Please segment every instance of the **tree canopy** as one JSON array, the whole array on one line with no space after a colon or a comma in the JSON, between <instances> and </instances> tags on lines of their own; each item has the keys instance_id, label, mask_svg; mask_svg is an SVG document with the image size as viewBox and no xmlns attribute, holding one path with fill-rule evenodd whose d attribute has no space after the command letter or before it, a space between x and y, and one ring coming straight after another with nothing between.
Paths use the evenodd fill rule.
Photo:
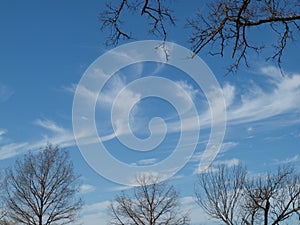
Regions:
<instances>
[{"instance_id":1,"label":"tree canopy","mask_svg":"<svg viewBox=\"0 0 300 225\"><path fill-rule=\"evenodd\" d=\"M246 170L243 166L239 165L228 169L224 166L218 166L217 171L211 170L206 173L200 174L196 187L196 192L197 202L202 209L210 216L222 224L229 225L236 225L240 224L251 225L277 225L291 218L294 221L300 219L300 174L291 166L280 166L277 171L267 173L259 176L249 177Z\"/></svg>"},{"instance_id":2,"label":"tree canopy","mask_svg":"<svg viewBox=\"0 0 300 225\"><path fill-rule=\"evenodd\" d=\"M55 224L70 224L77 218L79 211L82 205L82 201L76 195L78 188L78 178L80 177L75 174L72 163L67 152L61 149L57 146L53 146L49 144L41 151L35 154L31 153L26 154L23 159L17 160L14 167L7 169L5 176L3 201L6 211L4 224L48 225Z\"/></svg>"},{"instance_id":3,"label":"tree canopy","mask_svg":"<svg viewBox=\"0 0 300 225\"><path fill-rule=\"evenodd\" d=\"M188 225L190 220L187 212L182 212L180 206L178 193L173 186L163 182L159 183L159 177L152 175L143 175L136 178L139 186L135 187L132 194L128 194L124 192L116 196L115 200L111 202L109 210L112 218L109 224L120 225L126 224L127 225Z\"/></svg>"}]
</instances>

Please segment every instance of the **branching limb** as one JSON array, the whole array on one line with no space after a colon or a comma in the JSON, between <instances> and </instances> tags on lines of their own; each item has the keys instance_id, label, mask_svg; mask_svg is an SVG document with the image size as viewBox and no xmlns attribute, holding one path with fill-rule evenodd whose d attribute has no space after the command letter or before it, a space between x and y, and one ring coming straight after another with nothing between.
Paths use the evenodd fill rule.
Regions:
<instances>
[{"instance_id":1,"label":"branching limb","mask_svg":"<svg viewBox=\"0 0 300 225\"><path fill-rule=\"evenodd\" d=\"M128 19L124 16L128 16L128 12L132 12L136 15L140 15L149 21L148 25L149 29L148 30L150 34L157 36L162 37L164 42L167 38L167 24L175 25L175 20L170 9L160 0L151 1L147 0L143 1L139 0L121 0L118 6L113 6L111 2L106 5L106 9L100 13L100 20L102 24L101 30L108 30L109 32L106 43L108 45L117 45L121 39L127 40L129 39L133 39L133 35L125 30L123 26L124 24L123 20ZM126 23L130 23L127 20Z\"/></svg>"},{"instance_id":2,"label":"branching limb","mask_svg":"<svg viewBox=\"0 0 300 225\"><path fill-rule=\"evenodd\" d=\"M300 14L299 5L293 3L298 1L276 1L268 0L262 1L246 0L234 1L220 0L214 2L208 7L208 15L198 14L187 21L187 26L191 28L193 32L189 41L195 54L198 54L205 46L210 45L217 49L217 53L224 56L225 47L230 46L232 54L231 55L234 61L229 68L229 72L236 72L243 59L245 65L248 66L247 53L251 50L258 53L265 47L264 44L250 44L252 30L263 26L272 28L269 30L274 32L269 35L275 35L278 41L269 45L275 50L273 55L266 58L276 61L277 65L281 68L282 58L283 53L286 48L288 41L293 41L293 36L299 35ZM257 42L256 40L251 42Z\"/></svg>"}]
</instances>

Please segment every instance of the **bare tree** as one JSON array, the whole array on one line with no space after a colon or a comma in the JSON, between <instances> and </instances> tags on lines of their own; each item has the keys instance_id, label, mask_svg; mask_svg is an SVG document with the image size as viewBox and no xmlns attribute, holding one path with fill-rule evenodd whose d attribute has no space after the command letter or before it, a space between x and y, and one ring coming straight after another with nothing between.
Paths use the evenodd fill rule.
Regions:
<instances>
[{"instance_id":1,"label":"bare tree","mask_svg":"<svg viewBox=\"0 0 300 225\"><path fill-rule=\"evenodd\" d=\"M111 204L109 210L110 210L112 219L109 224L120 225L185 225L189 224L189 218L188 213L183 213L180 207L178 196L178 192L171 186L164 182L162 183L158 183L158 177L153 175L149 176L144 175L137 178L139 186L133 189L133 195L129 195L124 192L116 197L114 201Z\"/></svg>"},{"instance_id":2,"label":"bare tree","mask_svg":"<svg viewBox=\"0 0 300 225\"><path fill-rule=\"evenodd\" d=\"M295 172L294 168L285 166L286 167L280 167L276 173L269 173L265 176L254 178L247 182L245 189L245 215L244 220L246 224L258 224L258 223L266 225L270 224L275 225L291 217L292 216L300 213L300 174Z\"/></svg>"},{"instance_id":3,"label":"bare tree","mask_svg":"<svg viewBox=\"0 0 300 225\"><path fill-rule=\"evenodd\" d=\"M241 199L246 179L246 172L245 168L240 165L232 168L228 168L223 165L217 167L217 171L211 170L205 173L200 174L196 188L196 201L199 205L209 216L222 222L227 225L231 225L235 224L235 221L239 219L240 211L239 205L241 204Z\"/></svg>"},{"instance_id":4,"label":"bare tree","mask_svg":"<svg viewBox=\"0 0 300 225\"><path fill-rule=\"evenodd\" d=\"M36 154L30 153L26 154L22 160L17 160L14 167L7 170L4 185L5 192L4 199L5 206L7 209L7 222L11 221L15 224L37 225L66 224L72 223L76 218L81 207L82 203L80 199L75 196L78 189L78 177L74 172L72 163L67 152L61 149L57 146L53 146L49 144L42 150Z\"/></svg>"},{"instance_id":5,"label":"bare tree","mask_svg":"<svg viewBox=\"0 0 300 225\"><path fill-rule=\"evenodd\" d=\"M1 225L5 225L5 220L6 212L2 207L1 205L0 212L0 223Z\"/></svg>"},{"instance_id":6,"label":"bare tree","mask_svg":"<svg viewBox=\"0 0 300 225\"><path fill-rule=\"evenodd\" d=\"M191 32L190 39L187 41L192 45L192 49L196 55L205 47L209 45L211 46L210 54L214 55L218 54L224 56L226 47L230 49L233 62L228 68L230 72L236 72L241 62L248 66L248 62L247 55L252 51L259 53L266 47L270 47L274 50L272 54L267 53L267 59L273 59L281 69L282 55L289 41L293 41L300 32L300 5L299 0L216 0L213 1L208 1L206 10L201 9L197 13L191 12L191 16L187 20L185 28L190 28ZM168 24L175 25L175 16L170 7L172 1L162 0L145 1L139 0L120 0L118 4L108 3L105 9L100 14L100 19L102 23L102 29L110 30L107 39L107 44L117 45L120 39L132 39L134 36L131 31L125 31L126 20L132 13L148 18L150 34L161 35L164 41L167 39L168 29ZM258 29L268 30L270 36L276 36L267 42L263 37L259 42L256 34L254 40L253 33L259 31ZM202 1L198 1L203 5Z\"/></svg>"},{"instance_id":7,"label":"bare tree","mask_svg":"<svg viewBox=\"0 0 300 225\"><path fill-rule=\"evenodd\" d=\"M1 171L0 172L0 225L9 225L9 224L6 218L5 218L7 214L7 209L5 209L5 206L2 200L4 192L3 189L4 191L4 186L3 175Z\"/></svg>"},{"instance_id":8,"label":"bare tree","mask_svg":"<svg viewBox=\"0 0 300 225\"><path fill-rule=\"evenodd\" d=\"M290 218L297 221L300 214L300 174L295 171L292 167L280 167L277 172L251 178L246 178L246 170L240 166L229 168L222 166L216 171L210 171L200 175L197 185L198 189L196 190L197 202L204 210L208 215L222 223L228 225L236 225L240 224L249 225L276 225Z\"/></svg>"}]
</instances>

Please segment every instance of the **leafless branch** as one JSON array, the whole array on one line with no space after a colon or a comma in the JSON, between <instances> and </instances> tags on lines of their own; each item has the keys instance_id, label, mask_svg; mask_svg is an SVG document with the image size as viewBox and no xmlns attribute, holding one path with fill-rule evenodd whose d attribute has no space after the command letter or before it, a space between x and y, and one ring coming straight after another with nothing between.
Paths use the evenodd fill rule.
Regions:
<instances>
[{"instance_id":1,"label":"leafless branch","mask_svg":"<svg viewBox=\"0 0 300 225\"><path fill-rule=\"evenodd\" d=\"M198 204L207 214L213 218L223 222L225 224L231 225L234 224L234 221L240 212L240 209L238 208L244 185L246 172L242 166L235 166L231 171L223 165L218 167L217 172L211 170L205 173L199 175L198 180L197 186L198 188L195 192Z\"/></svg>"},{"instance_id":2,"label":"leafless branch","mask_svg":"<svg viewBox=\"0 0 300 225\"><path fill-rule=\"evenodd\" d=\"M258 53L265 47L264 44L249 44L255 28L269 26L273 32L269 35L276 35L278 41L270 45L275 49L275 53L266 59L275 60L281 69L282 56L288 42L294 34L299 34L299 24L300 18L299 5L293 3L297 1L283 1L261 0L262 1L248 0L231 1L225 0L215 0L209 6L209 13L205 15L199 13L193 18L187 20L187 26L191 28L193 33L189 41L195 54L198 54L202 49L208 45L219 46L217 52L223 56L224 55L225 47L230 46L232 52L231 57L235 60L229 68L229 72L236 72L242 60L248 66L247 55L250 49ZM274 29L275 26L279 28Z\"/></svg>"},{"instance_id":3,"label":"leafless branch","mask_svg":"<svg viewBox=\"0 0 300 225\"><path fill-rule=\"evenodd\" d=\"M180 206L178 199L178 194L174 187L170 186L165 183L158 183L157 177L152 176L143 176L138 177L138 182L140 186L134 188L132 195L129 195L124 192L117 196L114 202L111 203L109 209L112 219L109 224L120 225L126 224L144 225L154 224L176 225L185 225L189 224L189 217L187 213L181 213Z\"/></svg>"},{"instance_id":4,"label":"leafless branch","mask_svg":"<svg viewBox=\"0 0 300 225\"><path fill-rule=\"evenodd\" d=\"M19 224L33 225L68 224L72 223L76 218L83 202L79 199L75 197L78 187L76 182L79 177L74 174L72 164L67 153L56 146L49 145L37 154L28 153L23 160L18 160L13 168L8 169L6 173L4 188L5 189L4 202L7 209L7 218Z\"/></svg>"},{"instance_id":5,"label":"leafless branch","mask_svg":"<svg viewBox=\"0 0 300 225\"><path fill-rule=\"evenodd\" d=\"M293 167L289 166L279 167L277 172L251 178L247 178L245 169L239 165L231 168L227 168L220 166L217 171L212 170L200 175L197 185L198 189L196 191L197 202L204 211L210 216L223 224L230 225L240 225L238 224L253 225L259 224L268 225L277 225L295 215L300 215L300 174L295 171Z\"/></svg>"},{"instance_id":6,"label":"leafless branch","mask_svg":"<svg viewBox=\"0 0 300 225\"><path fill-rule=\"evenodd\" d=\"M285 220L297 212L300 212L300 205L297 201L300 195L299 174L295 173L294 169L290 167L279 167L277 173L269 173L265 176L261 176L253 179L246 185L246 208L251 208L256 211L254 212L258 215L256 219L260 217L264 225L269 225L267 224L275 225Z\"/></svg>"},{"instance_id":7,"label":"leafless branch","mask_svg":"<svg viewBox=\"0 0 300 225\"><path fill-rule=\"evenodd\" d=\"M241 64L249 66L248 54L255 53L260 54L264 49L269 48L274 49L273 53L266 53L266 60L273 60L281 70L282 61L282 57L288 43L294 40L300 34L300 5L298 0L283 0L279 1L271 0L213 0L207 6L207 10L199 12L187 19L187 23L186 27L191 29L192 33L189 39L195 56L207 46L211 46L210 55L220 55L226 57L231 57L233 61L228 68L228 72L236 72ZM102 24L102 30L108 30L107 45L117 45L121 39L127 40L134 39L133 30L129 27L131 16L140 16L141 23L145 23L144 18L148 21L147 27L150 34L161 37L164 43L167 39L168 33L168 24L175 25L175 21L173 13L170 9L171 1L163 0L119 0L118 3L111 1L100 14L100 20ZM274 37L267 41L264 37L258 37L257 33L261 30L264 30L270 36ZM229 49L229 55L225 50Z\"/></svg>"},{"instance_id":8,"label":"leafless branch","mask_svg":"<svg viewBox=\"0 0 300 225\"><path fill-rule=\"evenodd\" d=\"M148 28L149 33L163 38L164 42L167 38L167 24L175 25L175 20L173 16L171 11L166 4L164 4L162 0L143 1L139 0L121 0L117 6L113 6L111 2L106 5L106 9L100 13L100 20L102 24L101 30L108 30L109 32L106 43L108 45L117 45L121 39L133 39L133 36L131 32L126 32L123 27L124 27L124 20L129 24L128 18L129 12L133 12L134 14L139 15L145 18L149 21L148 25L149 29Z\"/></svg>"}]
</instances>

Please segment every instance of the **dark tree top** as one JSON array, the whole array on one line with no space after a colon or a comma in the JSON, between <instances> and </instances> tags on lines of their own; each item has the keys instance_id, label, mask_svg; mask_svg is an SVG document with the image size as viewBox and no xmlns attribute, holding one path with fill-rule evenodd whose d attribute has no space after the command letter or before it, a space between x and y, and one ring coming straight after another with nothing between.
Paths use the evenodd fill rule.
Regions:
<instances>
[{"instance_id":1,"label":"dark tree top","mask_svg":"<svg viewBox=\"0 0 300 225\"><path fill-rule=\"evenodd\" d=\"M196 13L191 12L190 18L184 18L186 25L181 29L186 29L190 32L190 37L187 41L190 45L193 52L197 54L209 45L209 54L225 56L225 51L231 56L232 62L228 69L231 72L236 72L240 64L244 64L248 67L248 55L252 52L260 53L265 50L266 54L266 60L273 60L281 69L282 57L288 43L299 38L300 30L300 0L224 0L207 1L205 9L200 10ZM176 2L165 0L121 0L115 1L107 2L106 7L100 14L100 19L102 26L102 30L108 30L106 45L118 45L120 40L129 40L135 38L135 34L140 31L130 29L126 26L129 17L133 16L146 18L149 33L162 39L163 42L169 38L169 30L170 26L176 26L175 22L179 20L180 16L173 13L172 7ZM272 40L267 40L263 37L259 37L260 41L256 40L261 29L270 33ZM271 48L272 52L268 54L266 48ZM203 5L202 0L198 3ZM185 4L192 4L188 2Z\"/></svg>"}]
</instances>

